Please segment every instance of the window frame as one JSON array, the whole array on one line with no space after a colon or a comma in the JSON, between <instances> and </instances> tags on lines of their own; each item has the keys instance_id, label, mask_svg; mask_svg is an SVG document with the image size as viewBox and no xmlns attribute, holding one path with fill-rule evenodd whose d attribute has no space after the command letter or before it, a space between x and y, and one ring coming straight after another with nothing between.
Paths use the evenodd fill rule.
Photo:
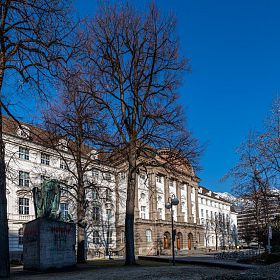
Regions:
<instances>
[{"instance_id":1,"label":"window frame","mask_svg":"<svg viewBox=\"0 0 280 280\"><path fill-rule=\"evenodd\" d=\"M23 160L29 160L29 149L27 147L19 146L19 158Z\"/></svg>"},{"instance_id":2,"label":"window frame","mask_svg":"<svg viewBox=\"0 0 280 280\"><path fill-rule=\"evenodd\" d=\"M151 243L152 241L152 230L148 229L146 231L146 241L147 243Z\"/></svg>"},{"instance_id":3,"label":"window frame","mask_svg":"<svg viewBox=\"0 0 280 280\"><path fill-rule=\"evenodd\" d=\"M25 171L21 171L20 169L19 174L19 186L24 187L29 187L30 185L30 173Z\"/></svg>"},{"instance_id":4,"label":"window frame","mask_svg":"<svg viewBox=\"0 0 280 280\"><path fill-rule=\"evenodd\" d=\"M59 209L62 217L64 218L68 218L67 217L69 214L69 203L65 202L61 202L59 205ZM62 206L63 204L64 208ZM68 207L65 207L66 206Z\"/></svg>"},{"instance_id":5,"label":"window frame","mask_svg":"<svg viewBox=\"0 0 280 280\"><path fill-rule=\"evenodd\" d=\"M41 153L41 164L45 164L44 165L50 166L50 155L46 153Z\"/></svg>"},{"instance_id":6,"label":"window frame","mask_svg":"<svg viewBox=\"0 0 280 280\"><path fill-rule=\"evenodd\" d=\"M18 199L18 211L19 215L28 215L30 214L30 210L29 199L30 198L20 197Z\"/></svg>"},{"instance_id":7,"label":"window frame","mask_svg":"<svg viewBox=\"0 0 280 280\"><path fill-rule=\"evenodd\" d=\"M93 211L92 218L94 222L99 222L100 220L100 206L93 206L93 210L91 211Z\"/></svg>"}]
</instances>

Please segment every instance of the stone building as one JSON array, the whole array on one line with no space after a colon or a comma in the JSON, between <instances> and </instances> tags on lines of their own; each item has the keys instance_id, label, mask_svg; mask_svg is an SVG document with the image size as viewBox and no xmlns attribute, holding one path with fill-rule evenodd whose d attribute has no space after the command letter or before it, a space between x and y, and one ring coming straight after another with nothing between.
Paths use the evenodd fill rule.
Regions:
<instances>
[{"instance_id":1,"label":"stone building","mask_svg":"<svg viewBox=\"0 0 280 280\"><path fill-rule=\"evenodd\" d=\"M150 168L145 173L139 174L137 182L138 184L136 195L135 204L135 247L136 253L141 255L170 254L171 246L171 210L165 209L165 204L174 196L178 198L179 202L178 206L173 206L174 227L176 230L176 248L181 251L194 249L203 247L203 226L199 223L198 200L198 184L199 180L195 175L193 171L179 174L179 172L171 174L160 168ZM122 175L122 179L119 184L119 193L117 201L118 205L119 218L116 222L116 226L117 236L124 236L125 196L124 198L126 188L125 175ZM121 250L124 245L123 237L117 244L117 249Z\"/></svg>"},{"instance_id":2,"label":"stone building","mask_svg":"<svg viewBox=\"0 0 280 280\"><path fill-rule=\"evenodd\" d=\"M199 179L190 166L169 172L159 167L148 168L138 174L135 202L135 246L136 254L152 255L159 254L171 254L171 211L166 209L165 205L173 195L179 198L179 205L173 207L173 212L176 235L175 245L177 250L182 253L191 250L216 246L211 237L208 243L205 231L205 215L213 213L221 213L236 226L236 215L231 210L230 204L208 190L199 186ZM55 178L68 185L74 184L71 174L75 168L71 154L62 146L60 155L45 145L43 139L47 134L37 127L24 123L20 125L8 118L4 118L4 138L6 150L9 239L11 258L21 258L22 248L23 224L35 218L31 188L38 186L46 179ZM91 186L86 192L87 204L86 217L87 221L86 234L86 247L89 257L98 257L112 252L120 255L124 253L125 242L124 231L126 191L126 173L123 166L112 167L96 164L94 160L89 167L86 178ZM65 217L70 214L75 222L75 202L71 193L63 191L60 206L61 217ZM89 154L95 154L93 150L89 150ZM65 153L62 160L61 153ZM60 145L66 140L62 139Z\"/></svg>"}]
</instances>

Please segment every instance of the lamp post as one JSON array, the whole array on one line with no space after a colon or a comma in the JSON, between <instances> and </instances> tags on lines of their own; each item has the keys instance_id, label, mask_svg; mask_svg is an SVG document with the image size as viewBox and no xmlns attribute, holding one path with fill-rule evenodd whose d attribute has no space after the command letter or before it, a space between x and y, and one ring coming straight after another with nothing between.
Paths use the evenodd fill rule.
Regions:
<instances>
[{"instance_id":1,"label":"lamp post","mask_svg":"<svg viewBox=\"0 0 280 280\"><path fill-rule=\"evenodd\" d=\"M172 208L173 206L177 206L179 203L179 199L173 194L172 196L168 198L168 201L165 206L166 209L171 209L171 217L172 235L172 261L174 267L175 265L175 250L174 243L175 239L174 224L173 210Z\"/></svg>"}]
</instances>

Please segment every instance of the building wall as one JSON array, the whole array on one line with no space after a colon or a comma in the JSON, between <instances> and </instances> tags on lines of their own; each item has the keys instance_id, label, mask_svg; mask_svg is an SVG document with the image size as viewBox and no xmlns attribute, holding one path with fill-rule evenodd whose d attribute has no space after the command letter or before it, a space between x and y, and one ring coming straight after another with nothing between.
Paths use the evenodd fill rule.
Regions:
<instances>
[{"instance_id":1,"label":"building wall","mask_svg":"<svg viewBox=\"0 0 280 280\"><path fill-rule=\"evenodd\" d=\"M204 246L210 248L216 248L216 242L218 247L222 247L223 239L225 242L225 247L232 247L236 245L233 239L237 234L236 230L237 226L237 214L231 211L231 203L219 198L216 194L210 191L206 192L200 187L198 195L198 207L200 222L204 227ZM221 216L225 224L220 225L219 223L220 219L218 218Z\"/></svg>"},{"instance_id":2,"label":"building wall","mask_svg":"<svg viewBox=\"0 0 280 280\"><path fill-rule=\"evenodd\" d=\"M170 254L171 250L170 242L171 236L171 211L164 207L174 195L179 198L179 204L173 208L174 225L177 233L175 242L177 250L184 251L206 247L206 237L204 220L206 214L220 212L225 215L229 215L233 224L236 224L236 217L230 212L230 204L208 194L202 193L202 189L198 186L199 180L194 174L193 170L176 174L167 172L161 168L151 168L138 174L135 201L135 248L136 254ZM65 167L62 160L58 154L42 145L20 135L14 135L6 134L4 139L6 144L7 186L9 235L10 250L12 258L22 255L22 228L24 223L33 220L35 216L31 191L33 187L39 187L45 178L54 178L65 182L69 185L73 185L75 181L70 173ZM107 247L117 254L123 254L125 245L124 230L125 221L127 180L126 165L124 164L116 169L111 169L105 166L91 166L87 173L86 180L92 183L95 187L85 192L88 203L86 216L87 220L86 234L87 238L87 250L90 257L103 256ZM68 212L76 222L75 201L68 192L62 192L61 203L68 204ZM28 184L20 187L20 172L25 172L29 174ZM75 165L66 149L63 153L72 171L75 171ZM29 200L23 212L19 204L19 198ZM20 156L20 147L29 149L28 157ZM42 162L42 154L49 154L49 164ZM215 246L211 239L207 246ZM98 220L94 218L98 207ZM110 189L110 197L108 198L106 192ZM201 211L205 211L203 217Z\"/></svg>"}]
</instances>

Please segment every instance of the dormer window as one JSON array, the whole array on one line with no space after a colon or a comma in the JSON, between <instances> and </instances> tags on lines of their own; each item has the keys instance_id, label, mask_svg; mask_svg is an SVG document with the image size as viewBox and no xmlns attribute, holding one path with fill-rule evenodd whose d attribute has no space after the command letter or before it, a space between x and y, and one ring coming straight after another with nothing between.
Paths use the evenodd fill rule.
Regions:
<instances>
[{"instance_id":1,"label":"dormer window","mask_svg":"<svg viewBox=\"0 0 280 280\"><path fill-rule=\"evenodd\" d=\"M68 149L68 144L67 140L63 139L61 139L58 141L58 145L59 149L64 150L62 151L67 151Z\"/></svg>"},{"instance_id":2,"label":"dormer window","mask_svg":"<svg viewBox=\"0 0 280 280\"><path fill-rule=\"evenodd\" d=\"M92 151L88 154L92 160L94 160L98 159L98 155L96 150L90 150Z\"/></svg>"},{"instance_id":3,"label":"dormer window","mask_svg":"<svg viewBox=\"0 0 280 280\"><path fill-rule=\"evenodd\" d=\"M29 138L30 136L30 128L26 126L21 125L18 129L17 131L17 135L23 138Z\"/></svg>"}]
</instances>

